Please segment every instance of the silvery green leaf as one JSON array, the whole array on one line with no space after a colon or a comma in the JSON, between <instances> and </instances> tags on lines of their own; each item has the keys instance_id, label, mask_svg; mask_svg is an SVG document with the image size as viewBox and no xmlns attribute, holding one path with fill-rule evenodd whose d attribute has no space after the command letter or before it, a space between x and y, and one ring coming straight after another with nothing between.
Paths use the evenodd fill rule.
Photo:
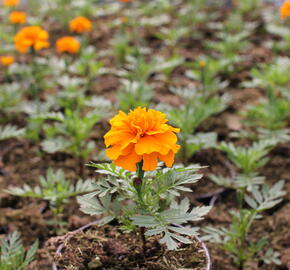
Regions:
<instances>
[{"instance_id":1,"label":"silvery green leaf","mask_svg":"<svg viewBox=\"0 0 290 270\"><path fill-rule=\"evenodd\" d=\"M186 244L191 244L192 242L192 241L185 237L175 234L171 234L172 238L174 238L180 242Z\"/></svg>"},{"instance_id":2,"label":"silvery green leaf","mask_svg":"<svg viewBox=\"0 0 290 270\"><path fill-rule=\"evenodd\" d=\"M15 138L24 136L26 131L24 128L19 129L18 127L8 124L8 125L0 127L0 141L12 138Z\"/></svg>"},{"instance_id":3,"label":"silvery green leaf","mask_svg":"<svg viewBox=\"0 0 290 270\"><path fill-rule=\"evenodd\" d=\"M145 234L147 236L151 236L161 234L164 230L164 228L160 227L161 228L151 229L146 231Z\"/></svg>"},{"instance_id":4,"label":"silvery green leaf","mask_svg":"<svg viewBox=\"0 0 290 270\"><path fill-rule=\"evenodd\" d=\"M171 236L171 234L169 233L165 233L163 238L160 239L160 243L162 244L166 244L168 249L170 250L174 250L178 248L178 246L177 242L175 242Z\"/></svg>"},{"instance_id":5,"label":"silvery green leaf","mask_svg":"<svg viewBox=\"0 0 290 270\"><path fill-rule=\"evenodd\" d=\"M256 200L254 200L250 197L249 196L245 196L245 200L248 204L248 205L254 209L256 209L258 205L255 201Z\"/></svg>"},{"instance_id":6,"label":"silvery green leaf","mask_svg":"<svg viewBox=\"0 0 290 270\"><path fill-rule=\"evenodd\" d=\"M62 137L57 137L53 139L50 139L44 140L41 144L42 147L45 152L49 153L53 153L61 151L65 151L71 144L71 142Z\"/></svg>"},{"instance_id":7,"label":"silvery green leaf","mask_svg":"<svg viewBox=\"0 0 290 270\"><path fill-rule=\"evenodd\" d=\"M197 231L200 229L196 227L197 228L186 227L182 227L168 226L168 230L173 231L177 233L186 235L191 236L197 234Z\"/></svg>"},{"instance_id":8,"label":"silvery green leaf","mask_svg":"<svg viewBox=\"0 0 290 270\"><path fill-rule=\"evenodd\" d=\"M142 227L154 227L158 225L158 221L155 220L155 218L151 216L139 215L140 216L135 216L131 217L133 224Z\"/></svg>"}]
</instances>

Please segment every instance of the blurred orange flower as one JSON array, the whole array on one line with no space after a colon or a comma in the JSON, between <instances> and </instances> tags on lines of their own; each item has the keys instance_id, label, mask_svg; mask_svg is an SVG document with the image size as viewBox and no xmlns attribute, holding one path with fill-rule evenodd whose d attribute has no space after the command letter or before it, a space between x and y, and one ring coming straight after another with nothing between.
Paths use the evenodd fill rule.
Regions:
<instances>
[{"instance_id":1,"label":"blurred orange flower","mask_svg":"<svg viewBox=\"0 0 290 270\"><path fill-rule=\"evenodd\" d=\"M48 32L42 29L41 27L37 26L27 26L18 31L14 38L15 46L17 50L21 53L26 53L30 47L37 51L49 47L49 43L48 40L49 36Z\"/></svg>"},{"instance_id":2,"label":"blurred orange flower","mask_svg":"<svg viewBox=\"0 0 290 270\"><path fill-rule=\"evenodd\" d=\"M290 16L290 1L285 1L280 7L280 15L281 19L285 19Z\"/></svg>"},{"instance_id":3,"label":"blurred orange flower","mask_svg":"<svg viewBox=\"0 0 290 270\"><path fill-rule=\"evenodd\" d=\"M79 16L70 21L69 26L71 31L74 32L80 33L87 32L91 31L92 23L89 19L85 18L86 17Z\"/></svg>"},{"instance_id":4,"label":"blurred orange flower","mask_svg":"<svg viewBox=\"0 0 290 270\"><path fill-rule=\"evenodd\" d=\"M129 20L127 16L124 16L120 17L120 19L121 23L125 23L124 24L128 22Z\"/></svg>"},{"instance_id":5,"label":"blurred orange flower","mask_svg":"<svg viewBox=\"0 0 290 270\"><path fill-rule=\"evenodd\" d=\"M0 64L3 66L7 67L14 63L15 60L13 56L0 56Z\"/></svg>"},{"instance_id":6,"label":"blurred orange flower","mask_svg":"<svg viewBox=\"0 0 290 270\"><path fill-rule=\"evenodd\" d=\"M17 6L20 2L20 0L3 0L3 6L10 7Z\"/></svg>"},{"instance_id":7,"label":"blurred orange flower","mask_svg":"<svg viewBox=\"0 0 290 270\"><path fill-rule=\"evenodd\" d=\"M24 24L26 21L26 14L27 13L18 11L14 11L10 13L9 18L10 23L15 24Z\"/></svg>"},{"instance_id":8,"label":"blurred orange flower","mask_svg":"<svg viewBox=\"0 0 290 270\"><path fill-rule=\"evenodd\" d=\"M77 53L80 49L80 42L76 39L74 37L66 36L61 38L56 41L56 47L58 52L61 53L67 52L68 53L73 54Z\"/></svg>"},{"instance_id":9,"label":"blurred orange flower","mask_svg":"<svg viewBox=\"0 0 290 270\"><path fill-rule=\"evenodd\" d=\"M117 0L120 2L126 3L132 1L130 0Z\"/></svg>"},{"instance_id":10,"label":"blurred orange flower","mask_svg":"<svg viewBox=\"0 0 290 270\"><path fill-rule=\"evenodd\" d=\"M166 166L171 167L174 161L174 155L179 150L180 146L176 144L177 140L176 132L179 132L179 129L166 124L168 121L165 114L155 110L138 107L134 110L129 112L128 115L121 111L114 117L110 121L111 127L110 131L105 134L104 138L106 147L111 147L106 150L107 156L118 166L130 171L136 171L136 164L143 161L143 170L150 171L155 169L159 160L165 162Z\"/></svg>"}]
</instances>

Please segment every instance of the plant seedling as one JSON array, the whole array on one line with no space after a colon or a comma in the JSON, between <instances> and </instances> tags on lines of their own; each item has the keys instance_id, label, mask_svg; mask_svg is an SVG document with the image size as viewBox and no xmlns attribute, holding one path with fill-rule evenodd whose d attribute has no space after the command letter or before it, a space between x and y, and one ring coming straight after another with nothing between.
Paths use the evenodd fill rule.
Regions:
<instances>
[{"instance_id":1,"label":"plant seedling","mask_svg":"<svg viewBox=\"0 0 290 270\"><path fill-rule=\"evenodd\" d=\"M50 167L47 171L46 176L40 176L39 179L40 184L33 187L26 184L22 187L10 187L4 191L10 194L17 196L24 197L41 199L49 202L49 206L53 214L54 218L52 225L59 226L58 230L62 230L64 222L61 220L65 204L68 203L68 199L82 193L88 192L93 190L90 179L86 180L79 179L75 185L65 178L64 172L61 170L53 171Z\"/></svg>"},{"instance_id":2,"label":"plant seedling","mask_svg":"<svg viewBox=\"0 0 290 270\"><path fill-rule=\"evenodd\" d=\"M22 270L26 268L33 260L35 254L38 247L38 243L37 239L34 243L26 253L20 238L20 234L17 232L13 232L15 233L10 234L7 239L0 240L0 266L1 270Z\"/></svg>"}]
</instances>

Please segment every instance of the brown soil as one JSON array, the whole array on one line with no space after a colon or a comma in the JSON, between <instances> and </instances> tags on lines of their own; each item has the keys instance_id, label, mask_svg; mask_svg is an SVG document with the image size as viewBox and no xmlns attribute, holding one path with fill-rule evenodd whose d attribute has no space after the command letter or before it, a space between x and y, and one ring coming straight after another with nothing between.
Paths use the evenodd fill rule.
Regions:
<instances>
[{"instance_id":1,"label":"brown soil","mask_svg":"<svg viewBox=\"0 0 290 270\"><path fill-rule=\"evenodd\" d=\"M182 268L198 270L205 269L206 261L205 253L200 243L196 241L191 245L187 245L181 246L179 250L175 251L167 251L164 246L160 245L156 238L149 238L146 244L146 251L144 255L142 248L142 243L140 235L135 233L125 233L117 229L113 226L98 227L94 226L87 231L83 231L69 236L69 239L64 242L64 246L60 254L55 254L55 259L59 270L84 270L89 269L112 270L121 270L125 269L132 270L173 270Z\"/></svg>"}]
</instances>

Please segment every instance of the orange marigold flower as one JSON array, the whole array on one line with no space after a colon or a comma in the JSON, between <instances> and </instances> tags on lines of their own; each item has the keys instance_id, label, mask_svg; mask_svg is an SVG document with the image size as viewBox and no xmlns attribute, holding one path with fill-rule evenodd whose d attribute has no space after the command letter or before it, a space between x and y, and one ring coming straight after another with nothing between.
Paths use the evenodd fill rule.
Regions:
<instances>
[{"instance_id":1,"label":"orange marigold flower","mask_svg":"<svg viewBox=\"0 0 290 270\"><path fill-rule=\"evenodd\" d=\"M48 32L42 29L41 27L37 26L27 26L18 31L14 38L15 46L17 50L21 53L25 53L27 52L29 48L33 48L35 51L40 50L44 48L48 48L49 44L48 40L49 36Z\"/></svg>"},{"instance_id":2,"label":"orange marigold flower","mask_svg":"<svg viewBox=\"0 0 290 270\"><path fill-rule=\"evenodd\" d=\"M10 13L9 18L10 23L15 24L24 24L26 21L26 14L27 13L18 11L14 11Z\"/></svg>"},{"instance_id":3,"label":"orange marigold flower","mask_svg":"<svg viewBox=\"0 0 290 270\"><path fill-rule=\"evenodd\" d=\"M126 3L132 1L130 0L117 0L120 2Z\"/></svg>"},{"instance_id":4,"label":"orange marigold flower","mask_svg":"<svg viewBox=\"0 0 290 270\"><path fill-rule=\"evenodd\" d=\"M92 23L89 19L85 18L86 17L79 16L70 21L69 26L71 31L74 32L80 33L87 32L91 31Z\"/></svg>"},{"instance_id":5,"label":"orange marigold flower","mask_svg":"<svg viewBox=\"0 0 290 270\"><path fill-rule=\"evenodd\" d=\"M177 138L175 132L179 132L179 128L175 128L167 124L168 121L165 114L155 110L138 107L134 110L129 112L128 115L121 111L114 117L110 121L111 127L110 131L106 133L104 137L106 147L111 147L106 150L107 156L118 166L130 171L136 171L136 164L143 161L143 170L150 171L155 169L159 160L165 162L166 166L171 167L174 161L174 155L179 150L180 146L176 144Z\"/></svg>"},{"instance_id":6,"label":"orange marigold flower","mask_svg":"<svg viewBox=\"0 0 290 270\"><path fill-rule=\"evenodd\" d=\"M57 50L59 53L63 53L65 52L73 54L77 53L80 49L80 42L76 39L74 37L66 36L61 38L56 41L56 46Z\"/></svg>"},{"instance_id":7,"label":"orange marigold flower","mask_svg":"<svg viewBox=\"0 0 290 270\"><path fill-rule=\"evenodd\" d=\"M6 66L7 67L14 63L14 59L15 60L13 56L1 56L0 58L0 62L2 66Z\"/></svg>"},{"instance_id":8,"label":"orange marigold flower","mask_svg":"<svg viewBox=\"0 0 290 270\"><path fill-rule=\"evenodd\" d=\"M20 2L20 0L3 0L3 6L10 7L17 6Z\"/></svg>"},{"instance_id":9,"label":"orange marigold flower","mask_svg":"<svg viewBox=\"0 0 290 270\"><path fill-rule=\"evenodd\" d=\"M280 7L280 15L281 19L285 19L290 16L290 1L285 1Z\"/></svg>"}]
</instances>

